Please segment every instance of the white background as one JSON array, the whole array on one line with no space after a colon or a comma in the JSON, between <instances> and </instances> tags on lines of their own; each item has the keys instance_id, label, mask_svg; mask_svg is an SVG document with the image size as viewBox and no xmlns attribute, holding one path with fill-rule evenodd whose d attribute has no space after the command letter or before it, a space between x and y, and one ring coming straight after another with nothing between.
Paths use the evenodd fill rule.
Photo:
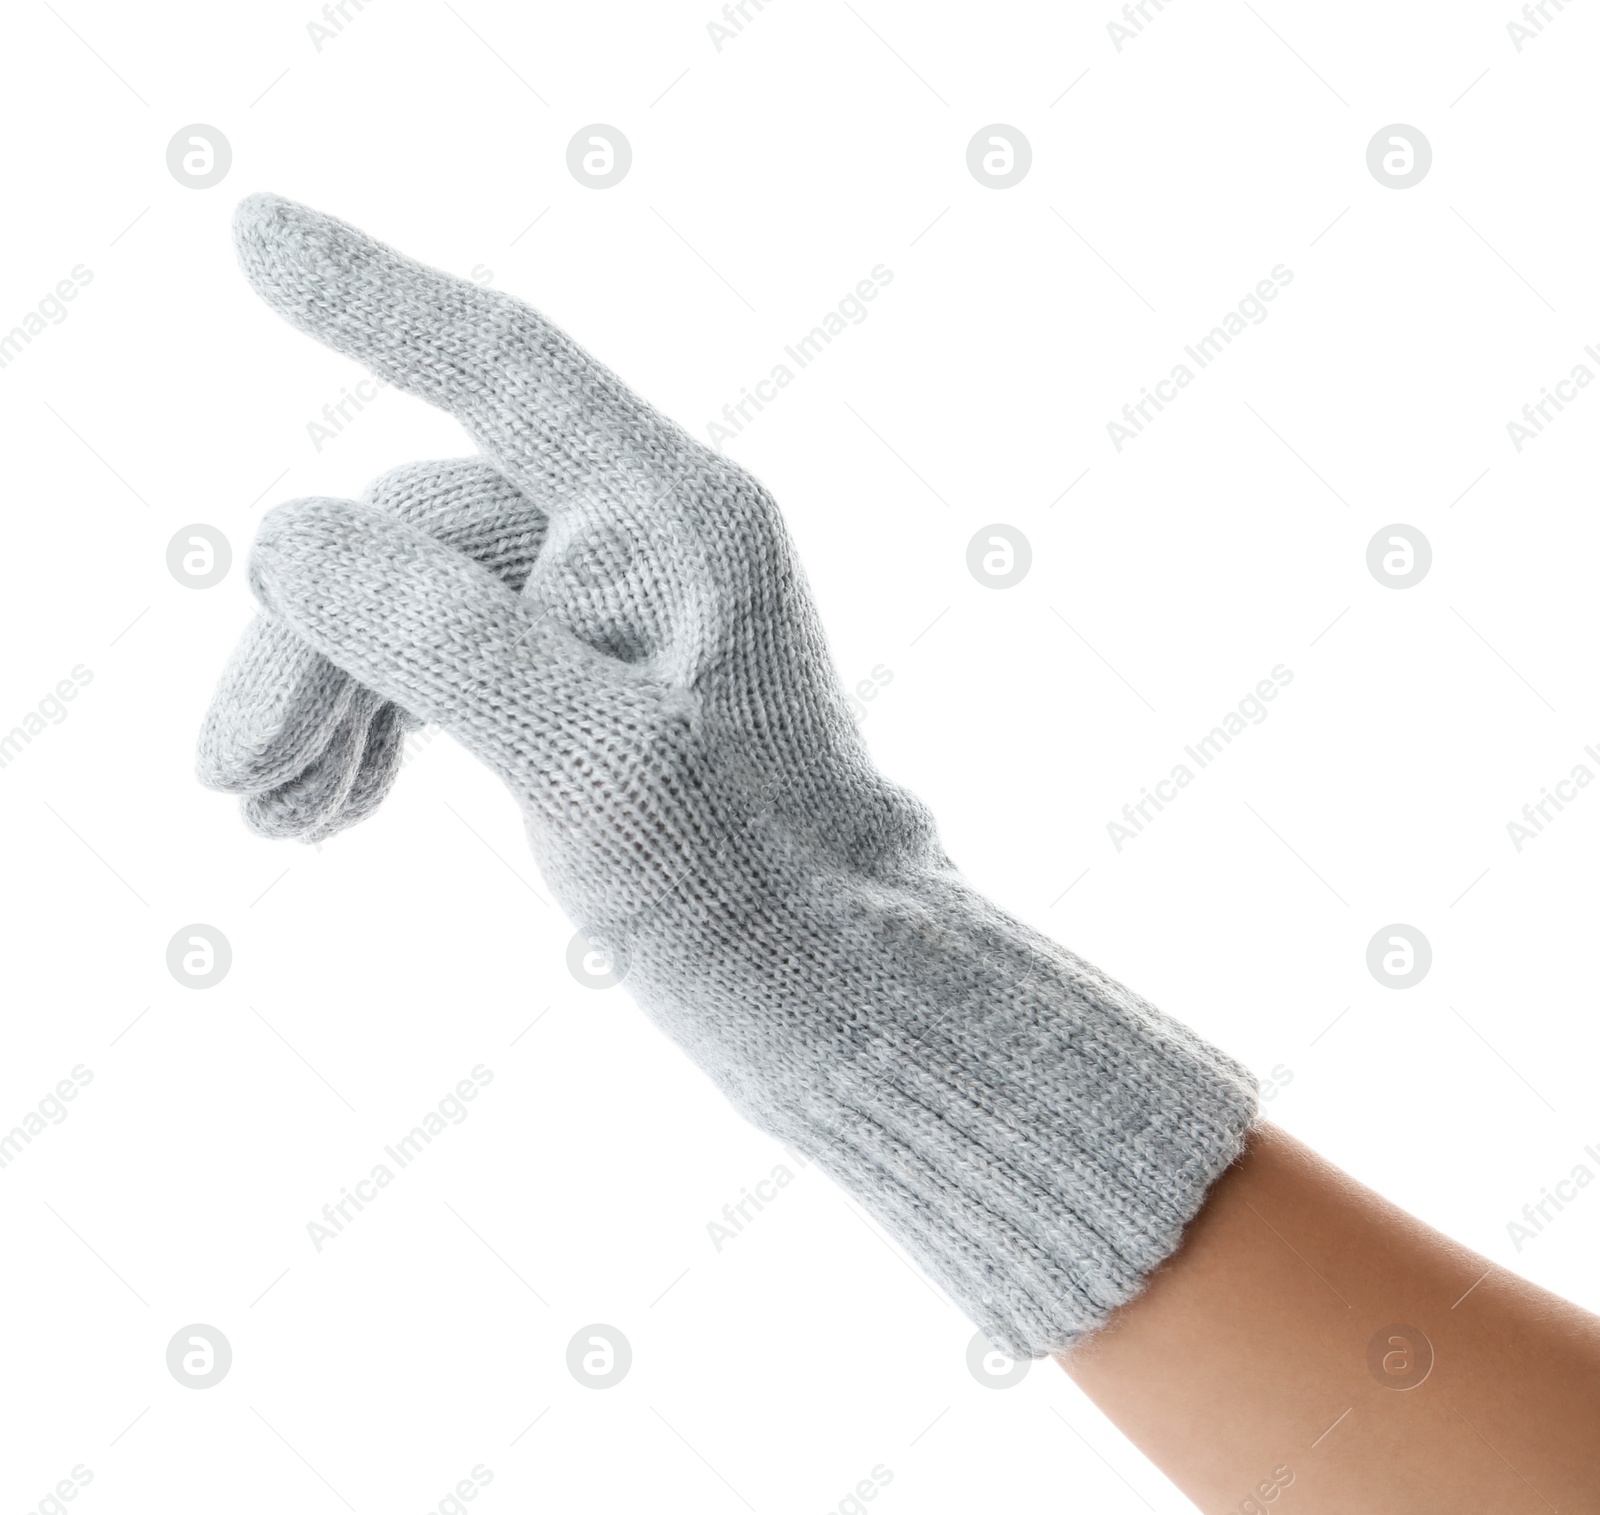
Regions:
<instances>
[{"instance_id":1,"label":"white background","mask_svg":"<svg viewBox=\"0 0 1600 1515\"><path fill-rule=\"evenodd\" d=\"M1600 1188L1516 1251L1506 1226L1600 1142L1593 917L1600 789L1588 789L1519 853L1506 825L1600 743L1594 668L1596 390L1516 452L1505 425L1596 343L1593 69L1600 16L1571 5L1518 52L1504 5L1172 1L1118 52L1111 5L933 8L896 0L774 0L718 51L710 1L527 9L497 0L373 0L317 50L304 6L16 0L4 22L2 332L82 263L93 281L0 372L7 547L0 559L0 731L82 664L93 680L1 773L5 971L0 1130L20 1120L80 1063L93 1081L1 1174L4 1501L21 1512L85 1464L75 1511L428 1511L478 1464L494 1474L470 1508L827 1512L882 1464L876 1511L1189 1508L1048 1361L1002 1393L968 1373L970 1327L821 1175L809 1171L719 1253L706 1223L786 1156L739 1120L624 996L579 987L507 794L442 736L418 751L380 815L318 850L257 839L192 777L194 735L215 678L252 609L242 565L263 510L297 494L351 494L398 461L470 451L454 422L391 390L318 452L307 426L360 375L261 308L234 267L228 217L241 194L271 188L343 217L430 263L523 295L691 430L714 418L879 263L893 283L729 448L783 501L847 681L891 670L865 727L882 768L931 802L952 857L993 896L1267 1074L1283 1066L1270 1115L1361 1178L1499 1263L1599 1308ZM495 1075L469 1114L319 1254L306 1225L479 1062ZM1294 673L1268 714L1120 852L1106 825L1279 663ZM1105 426L1279 263L1294 279L1216 364L1120 453ZM235 1361L218 1387L194 1392L167 1373L166 1342L193 1321L225 1333ZM621 185L595 192L566 170L568 139L595 121L625 132L635 160ZM234 163L220 186L195 191L167 171L167 142L190 122L225 133ZM602 1393L567 1373L566 1342L591 1321L627 1335L633 1371ZM1434 566L1416 588L1392 590L1367 571L1367 542L1391 522L1426 534ZM198 921L232 942L232 972L203 992L168 974L168 939ZM1033 570L1004 592L968 574L967 542L995 521L1027 535ZM233 543L231 574L198 592L167 571L168 540L198 521ZM1001 192L968 173L967 142L990 122L1028 136L1032 171ZM1391 922L1427 935L1433 969L1403 992L1368 973L1367 942ZM1432 172L1404 191L1368 173L1367 142L1391 122L1428 136Z\"/></svg>"}]
</instances>

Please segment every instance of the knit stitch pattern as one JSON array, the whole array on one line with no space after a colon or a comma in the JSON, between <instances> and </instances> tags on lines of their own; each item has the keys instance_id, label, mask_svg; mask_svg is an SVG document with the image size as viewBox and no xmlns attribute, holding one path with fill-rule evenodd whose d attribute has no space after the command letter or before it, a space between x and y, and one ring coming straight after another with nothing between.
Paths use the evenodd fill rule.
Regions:
<instances>
[{"instance_id":1,"label":"knit stitch pattern","mask_svg":"<svg viewBox=\"0 0 1600 1515\"><path fill-rule=\"evenodd\" d=\"M207 787L239 794L245 823L261 835L319 841L357 822L377 808L399 774L404 738L420 725L409 712L370 693L263 610L247 628L226 669L201 731L197 772ZM521 589L545 535L548 519L538 505L483 459L471 458L404 465L377 479L362 496L369 504L413 522L490 569L514 589Z\"/></svg>"},{"instance_id":2,"label":"knit stitch pattern","mask_svg":"<svg viewBox=\"0 0 1600 1515\"><path fill-rule=\"evenodd\" d=\"M499 774L520 802L531 847L553 892L641 1006L750 1120L833 1175L922 1265L993 1342L1017 1357L1064 1350L1106 1321L1175 1250L1212 1183L1239 1155L1258 1106L1248 1071L1118 983L979 895L947 859L925 806L874 768L839 685L799 562L774 501L748 472L658 414L535 310L508 296L421 266L335 220L273 196L252 196L236 215L236 245L249 282L285 319L399 387L451 411L482 449L477 488L497 474L541 519L542 536L509 574L488 533L456 530L454 508L313 498L278 507L262 522L249 572L264 618L225 681L207 728L207 778L301 790L329 771L347 786L337 802L284 800L284 834L310 834L375 805L356 777L388 769L365 764L376 720L436 722ZM425 473L411 481L417 500L439 496Z\"/></svg>"}]
</instances>

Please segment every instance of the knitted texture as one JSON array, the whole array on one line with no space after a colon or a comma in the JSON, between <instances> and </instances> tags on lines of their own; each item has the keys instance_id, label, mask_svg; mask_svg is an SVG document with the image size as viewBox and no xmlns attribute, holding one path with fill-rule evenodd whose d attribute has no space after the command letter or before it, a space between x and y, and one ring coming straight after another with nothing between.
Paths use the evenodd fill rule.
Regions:
<instances>
[{"instance_id":1,"label":"knitted texture","mask_svg":"<svg viewBox=\"0 0 1600 1515\"><path fill-rule=\"evenodd\" d=\"M1213 1180L1239 1155L1257 1103L1249 1072L1125 988L977 894L946 858L925 807L874 769L839 687L803 575L775 504L757 480L653 411L538 313L509 297L419 266L336 221L272 196L243 203L235 227L243 270L262 297L290 321L395 385L453 412L497 472L548 518L520 590L453 542L449 517L324 498L282 505L265 519L250 559L266 650L236 663L214 747L239 771L293 785L347 734L332 764L350 771L364 702L441 725L500 775L521 804L531 845L552 891L640 1004L749 1119L832 1174L910 1251L992 1341L1017 1356L1063 1350L1105 1321L1175 1249ZM251 693L251 682L294 663L299 674Z\"/></svg>"},{"instance_id":2,"label":"knitted texture","mask_svg":"<svg viewBox=\"0 0 1600 1515\"><path fill-rule=\"evenodd\" d=\"M262 835L319 841L366 817L379 805L399 772L404 737L420 724L410 713L364 689L264 611L247 628L219 684L201 731L197 771L206 786L239 794L245 823ZM522 587L547 530L547 514L485 460L470 458L405 465L377 479L362 496L368 503L414 523L486 566L515 590Z\"/></svg>"}]
</instances>

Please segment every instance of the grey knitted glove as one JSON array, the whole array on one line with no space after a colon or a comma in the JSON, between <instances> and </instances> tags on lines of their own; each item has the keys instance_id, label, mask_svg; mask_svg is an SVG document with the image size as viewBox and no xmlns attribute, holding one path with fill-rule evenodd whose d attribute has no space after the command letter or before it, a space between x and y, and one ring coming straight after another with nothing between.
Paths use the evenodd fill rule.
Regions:
<instances>
[{"instance_id":1,"label":"grey knitted glove","mask_svg":"<svg viewBox=\"0 0 1600 1515\"><path fill-rule=\"evenodd\" d=\"M290 321L399 387L452 411L503 476L550 517L521 593L406 513L322 498L281 506L265 519L251 559L251 583L269 618L383 701L443 727L500 774L522 806L530 842L551 889L586 935L603 946L635 999L751 1120L831 1173L916 1257L992 1340L1017 1356L1061 1350L1103 1322L1175 1248L1213 1181L1237 1156L1256 1111L1255 1081L1242 1067L1121 986L974 892L945 857L926 809L874 770L839 688L799 564L772 498L748 473L665 420L527 305L410 262L341 223L280 199L258 195L241 205L235 229L244 272L264 299Z\"/></svg>"}]
</instances>

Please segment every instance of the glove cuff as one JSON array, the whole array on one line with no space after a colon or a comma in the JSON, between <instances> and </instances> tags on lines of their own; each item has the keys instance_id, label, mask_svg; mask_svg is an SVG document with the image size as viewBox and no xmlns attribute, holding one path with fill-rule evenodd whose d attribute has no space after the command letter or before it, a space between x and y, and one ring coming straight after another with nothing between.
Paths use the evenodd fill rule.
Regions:
<instances>
[{"instance_id":1,"label":"glove cuff","mask_svg":"<svg viewBox=\"0 0 1600 1515\"><path fill-rule=\"evenodd\" d=\"M851 1055L812 1079L781 1133L855 1194L995 1344L1014 1356L1040 1356L1068 1349L1141 1291L1151 1272L1172 1255L1215 1180L1240 1156L1258 1111L1257 1081L1246 1068L1096 969L1002 912L948 873L920 891L915 905L878 897L866 913L881 944L867 1034L850 1038ZM863 930L858 899L851 935Z\"/></svg>"}]
</instances>

